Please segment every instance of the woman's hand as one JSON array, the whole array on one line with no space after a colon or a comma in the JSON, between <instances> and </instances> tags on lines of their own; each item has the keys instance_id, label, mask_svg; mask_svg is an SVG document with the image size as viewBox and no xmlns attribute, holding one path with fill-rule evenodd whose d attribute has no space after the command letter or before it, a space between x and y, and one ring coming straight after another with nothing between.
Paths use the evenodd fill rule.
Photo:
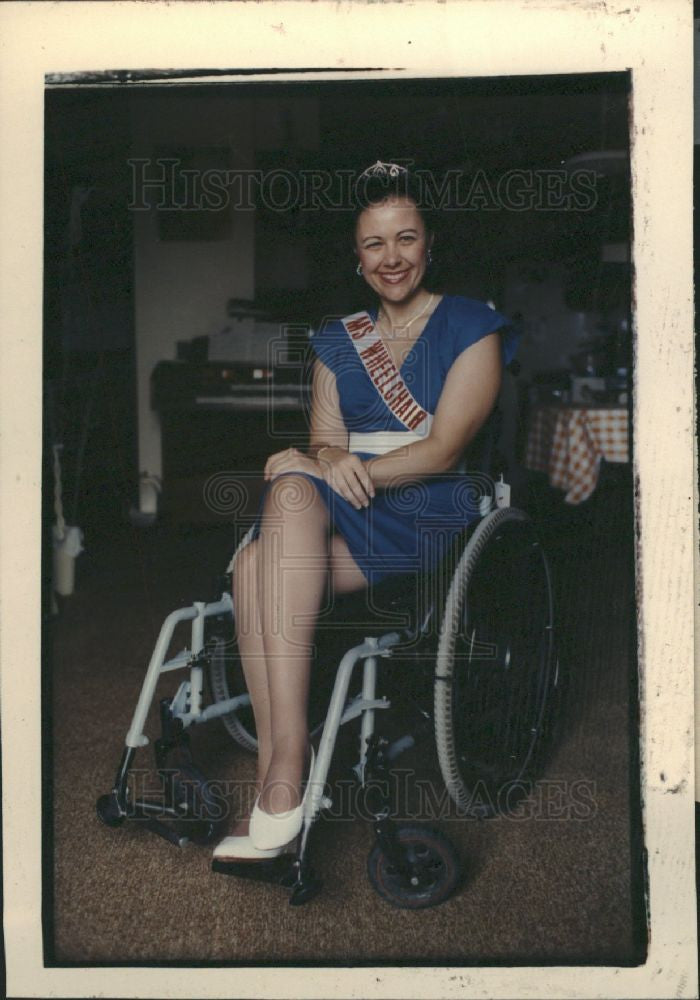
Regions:
<instances>
[{"instance_id":1,"label":"woman's hand","mask_svg":"<svg viewBox=\"0 0 700 1000\"><path fill-rule=\"evenodd\" d=\"M320 478L321 474L318 463L307 455L295 448L291 447L283 451L276 453L268 457L264 470L264 481L271 481L283 473L294 472L303 472L314 475Z\"/></svg>"},{"instance_id":2,"label":"woman's hand","mask_svg":"<svg viewBox=\"0 0 700 1000\"><path fill-rule=\"evenodd\" d=\"M326 446L320 449L320 455L316 460L293 447L272 455L268 458L264 470L264 481L272 481L283 473L298 472L310 474L322 479L357 509L369 506L369 500L375 493L373 482L365 463L357 456L339 447Z\"/></svg>"},{"instance_id":3,"label":"woman's hand","mask_svg":"<svg viewBox=\"0 0 700 1000\"><path fill-rule=\"evenodd\" d=\"M365 463L356 455L349 452L342 448L333 446L326 446L320 449L316 462L326 483L349 502L357 509L369 506L369 499L376 495L372 479Z\"/></svg>"}]
</instances>

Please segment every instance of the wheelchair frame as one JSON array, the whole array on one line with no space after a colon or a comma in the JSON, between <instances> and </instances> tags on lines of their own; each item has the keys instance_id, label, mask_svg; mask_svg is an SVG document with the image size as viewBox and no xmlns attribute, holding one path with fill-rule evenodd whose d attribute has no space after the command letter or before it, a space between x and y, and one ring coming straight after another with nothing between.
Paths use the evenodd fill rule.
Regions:
<instances>
[{"instance_id":1,"label":"wheelchair frame","mask_svg":"<svg viewBox=\"0 0 700 1000\"><path fill-rule=\"evenodd\" d=\"M204 708L204 670L211 670L214 646L205 640L205 621L233 614L233 599L228 591L216 602L197 602L168 614L162 626L144 678L111 793L98 798L97 813L107 826L118 827L128 818L144 821L147 828L181 847L189 840L207 844L218 834L217 823L208 817L207 780L194 768L189 750L188 729L216 718L232 717L251 702L247 694L216 700ZM337 670L305 803L303 825L294 862L281 858L268 862L213 862L213 870L226 874L258 878L291 888L290 904L299 905L316 895L321 885L310 864L308 844L311 827L321 811L333 803L324 793L340 726L360 718L360 754L353 770L362 787L370 786L369 804L377 843L370 859L370 875L376 889L393 905L419 907L443 902L459 882L459 863L451 843L438 831L429 828L421 853L403 843L421 837L414 828L403 830L391 820L391 806L378 780L387 775L389 765L412 741L403 737L391 743L375 734L375 713L391 708L391 700L377 697L377 661L391 656L398 646L426 637L433 612L432 606L416 626L367 637L343 654ZM189 670L189 679L183 680L172 698L160 702L161 735L154 745L157 769L164 779L165 800L130 799L128 782L136 751L150 742L144 729L161 675L177 670ZM493 519L530 520L526 514L502 503L480 519L463 552L459 565L464 564ZM176 626L191 621L191 646L166 659ZM437 682L445 677L445 657L449 652L449 636L443 635L437 651L436 697L445 699L445 686ZM351 680L357 663L363 662L361 692L348 699ZM457 573L451 580L446 617L461 598ZM545 627L549 649L545 688L551 684L552 615ZM444 738L437 745L442 769L455 753ZM184 756L184 765L173 774L166 765L173 750ZM164 821L188 820L190 837L170 828ZM228 567L251 538L252 528L241 541ZM385 872L379 886L376 872ZM435 869L441 869L436 885Z\"/></svg>"}]
</instances>

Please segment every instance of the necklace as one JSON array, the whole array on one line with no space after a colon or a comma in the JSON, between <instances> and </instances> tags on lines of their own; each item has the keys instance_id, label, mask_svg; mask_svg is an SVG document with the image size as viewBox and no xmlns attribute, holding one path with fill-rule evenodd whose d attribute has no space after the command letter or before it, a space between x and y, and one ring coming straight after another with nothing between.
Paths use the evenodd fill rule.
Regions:
<instances>
[{"instance_id":1,"label":"necklace","mask_svg":"<svg viewBox=\"0 0 700 1000\"><path fill-rule=\"evenodd\" d=\"M397 326L398 330L405 330L409 327L426 312L432 303L435 294L431 294L427 302L420 311L405 323ZM382 325L380 328L382 332L386 333ZM387 335L393 338L393 327L392 329L392 333ZM379 316L377 319L377 325L379 325Z\"/></svg>"}]
</instances>

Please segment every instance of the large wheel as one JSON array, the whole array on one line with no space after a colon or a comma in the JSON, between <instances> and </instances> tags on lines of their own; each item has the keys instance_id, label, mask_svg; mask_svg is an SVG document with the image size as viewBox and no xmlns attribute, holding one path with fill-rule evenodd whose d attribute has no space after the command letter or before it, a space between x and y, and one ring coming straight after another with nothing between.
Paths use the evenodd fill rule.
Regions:
<instances>
[{"instance_id":1,"label":"large wheel","mask_svg":"<svg viewBox=\"0 0 700 1000\"><path fill-rule=\"evenodd\" d=\"M212 635L209 640L212 650L209 669L209 681L214 701L219 702L248 693L235 637L233 618L226 618L226 628L219 624L217 633ZM309 731L313 735L319 732L325 720L335 678L336 669L341 654L323 634L316 636L316 654L313 659L308 707ZM221 716L221 721L232 738L244 749L251 752L257 752L257 741L252 708L249 703L242 706L236 711Z\"/></svg>"},{"instance_id":2,"label":"large wheel","mask_svg":"<svg viewBox=\"0 0 700 1000\"><path fill-rule=\"evenodd\" d=\"M547 731L547 708L557 680L554 658L552 589L547 561L530 518L517 508L504 508L487 515L474 530L457 564L449 590L440 629L436 665L434 705L437 748L443 778L452 799L465 814L485 816L510 810L528 789Z\"/></svg>"},{"instance_id":3,"label":"large wheel","mask_svg":"<svg viewBox=\"0 0 700 1000\"><path fill-rule=\"evenodd\" d=\"M235 635L235 622L232 615L222 615L209 626L209 635L207 640L211 645L212 652L208 674L213 700L218 703L248 693ZM317 649L313 661L308 710L310 732L313 736L320 730L325 720L339 656L324 634L316 635ZM223 725L234 740L243 748L251 752L258 752L253 710L248 703L237 710L221 717ZM251 541L253 531L252 527L243 537L236 550L227 571L232 573L235 560L244 547Z\"/></svg>"},{"instance_id":4,"label":"large wheel","mask_svg":"<svg viewBox=\"0 0 700 1000\"><path fill-rule=\"evenodd\" d=\"M210 634L207 639L212 645L208 674L210 687L214 701L219 703L247 693L246 685L236 639L234 615L221 615L210 628ZM249 703L236 710L221 717L222 722L231 737L243 748L251 752L257 752L257 743L253 711ZM230 562L227 573L232 575L236 558L252 539L255 526L251 526L241 539Z\"/></svg>"},{"instance_id":5,"label":"large wheel","mask_svg":"<svg viewBox=\"0 0 700 1000\"><path fill-rule=\"evenodd\" d=\"M216 702L222 702L246 693L247 689L234 632L233 619L231 618L227 629L212 637L212 651L209 670L209 679L213 697ZM257 752L257 742L253 712L249 703L236 710L221 716L221 721L232 738L244 749L251 752Z\"/></svg>"}]
</instances>

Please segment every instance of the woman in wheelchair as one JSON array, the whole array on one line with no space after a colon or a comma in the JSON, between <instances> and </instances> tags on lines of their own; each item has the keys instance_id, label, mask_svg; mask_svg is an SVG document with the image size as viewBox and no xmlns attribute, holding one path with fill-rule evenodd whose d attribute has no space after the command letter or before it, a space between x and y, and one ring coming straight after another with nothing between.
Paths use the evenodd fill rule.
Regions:
<instances>
[{"instance_id":1,"label":"woman in wheelchair","mask_svg":"<svg viewBox=\"0 0 700 1000\"><path fill-rule=\"evenodd\" d=\"M402 166L378 163L360 177L363 198L356 214L354 235L357 270L379 302L367 312L325 322L311 340L314 351L310 448L306 454L292 448L271 455L265 467L266 490L251 541L238 553L233 565L233 594L238 647L253 710L258 743L257 798L252 810L215 849L215 859L253 861L289 853L301 829L305 781L313 764L307 724L307 701L315 623L325 596L359 590L392 575L433 569L451 540L480 515L478 496L453 469L495 405L503 366L514 356L516 335L506 319L484 303L459 296L437 294L428 288L433 239L414 180Z\"/></svg>"}]
</instances>

